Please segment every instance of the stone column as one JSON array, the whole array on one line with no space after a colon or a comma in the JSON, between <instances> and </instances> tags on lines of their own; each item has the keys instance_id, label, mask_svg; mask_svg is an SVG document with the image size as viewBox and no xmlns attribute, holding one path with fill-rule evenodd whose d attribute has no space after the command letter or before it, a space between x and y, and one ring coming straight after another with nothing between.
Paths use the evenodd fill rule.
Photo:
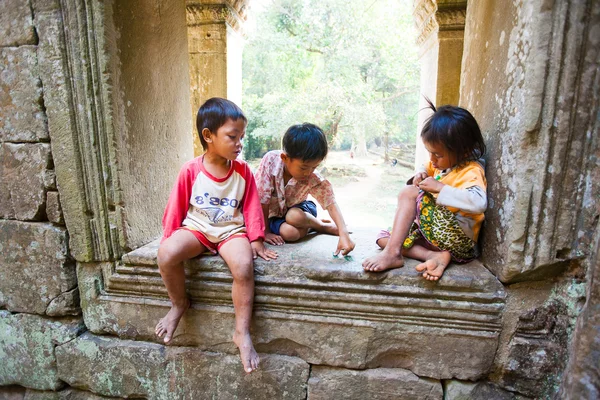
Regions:
<instances>
[{"instance_id":1,"label":"stone column","mask_svg":"<svg viewBox=\"0 0 600 400\"><path fill-rule=\"evenodd\" d=\"M543 279L560 273L570 266L575 266L590 254L591 240L600 212L600 175L599 160L600 144L598 140L600 92L598 69L600 64L598 35L600 3L590 0L583 1L557 0L550 5L542 0L509 3L486 1L470 2L465 32L464 61L461 82L461 105L472 111L480 126L488 147L487 179L489 204L482 239L484 263L504 282Z\"/></svg>"},{"instance_id":2,"label":"stone column","mask_svg":"<svg viewBox=\"0 0 600 400\"><path fill-rule=\"evenodd\" d=\"M192 117L194 128L194 152L196 156L203 152L195 125L197 110L203 102L212 97L223 97L231 100L241 106L242 82L242 61L241 57L242 45L242 23L246 20L246 0L233 0L218 4L208 4L201 0L187 0L187 16L191 92Z\"/></svg>"},{"instance_id":3,"label":"stone column","mask_svg":"<svg viewBox=\"0 0 600 400\"><path fill-rule=\"evenodd\" d=\"M421 66L420 93L433 101L434 105L439 106L448 104L457 105L459 101L461 66L467 0L415 0L413 13L418 34L417 41ZM415 162L417 166L426 161L427 153L420 139L420 132L425 120L430 114L424 111L418 114L417 148ZM426 107L426 100L421 96L419 109Z\"/></svg>"}]
</instances>

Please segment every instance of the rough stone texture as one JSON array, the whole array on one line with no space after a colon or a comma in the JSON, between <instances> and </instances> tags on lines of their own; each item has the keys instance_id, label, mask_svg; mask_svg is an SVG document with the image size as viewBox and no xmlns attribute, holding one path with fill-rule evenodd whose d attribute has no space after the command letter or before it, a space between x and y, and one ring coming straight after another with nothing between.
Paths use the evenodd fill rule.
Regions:
<instances>
[{"instance_id":1,"label":"rough stone texture","mask_svg":"<svg viewBox=\"0 0 600 400\"><path fill-rule=\"evenodd\" d=\"M60 225L64 225L64 219L61 206L58 192L51 191L47 193L46 210L46 214L49 221Z\"/></svg>"},{"instance_id":2,"label":"rough stone texture","mask_svg":"<svg viewBox=\"0 0 600 400\"><path fill-rule=\"evenodd\" d=\"M71 386L107 396L136 397L155 399L189 398L198 399L239 399L254 398L277 399L305 399L307 383L310 365L297 358L273 355L261 355L261 364L259 369L250 375L245 375L238 356L204 352L194 348L166 347L162 345L101 337L86 333L76 340L56 348L56 354L60 378Z\"/></svg>"},{"instance_id":3,"label":"rough stone texture","mask_svg":"<svg viewBox=\"0 0 600 400\"><path fill-rule=\"evenodd\" d=\"M93 242L89 218L89 208L85 198L87 190L81 174L81 164L77 142L76 125L71 99L69 68L65 63L67 51L65 46L61 12L58 1L44 0L35 0L34 5L35 24L39 37L38 53L40 74L44 89L44 102L46 109L49 133L52 138L51 142L57 183L60 187L61 199L66 224L70 234L70 244L72 256L79 261L93 258Z\"/></svg>"},{"instance_id":4,"label":"rough stone texture","mask_svg":"<svg viewBox=\"0 0 600 400\"><path fill-rule=\"evenodd\" d=\"M441 382L431 379L420 378L411 372L403 369L396 369L380 368L361 371L317 366L313 366L308 384L308 400L339 400L346 399L395 400L399 399L408 400L425 399L429 400L442 399L443 395Z\"/></svg>"},{"instance_id":5,"label":"rough stone texture","mask_svg":"<svg viewBox=\"0 0 600 400\"><path fill-rule=\"evenodd\" d=\"M600 225L596 231L594 251L588 262L587 277L589 284L587 288L587 299L583 310L577 322L571 347L569 351L571 355L568 366L563 374L563 380L559 395L560 399L589 399L600 398L600 265Z\"/></svg>"},{"instance_id":6,"label":"rough stone texture","mask_svg":"<svg viewBox=\"0 0 600 400\"><path fill-rule=\"evenodd\" d=\"M30 2L25 0L5 0L0 3L0 47L13 46L20 46L28 44L35 44L36 40L34 29L32 21L32 16Z\"/></svg>"},{"instance_id":7,"label":"rough stone texture","mask_svg":"<svg viewBox=\"0 0 600 400\"><path fill-rule=\"evenodd\" d=\"M517 394L506 391L489 382L483 381L474 383L453 380L444 382L444 400L518 400L527 399L529 398Z\"/></svg>"},{"instance_id":8,"label":"rough stone texture","mask_svg":"<svg viewBox=\"0 0 600 400\"><path fill-rule=\"evenodd\" d=\"M556 393L558 386L557 376L561 374L566 364L568 352L568 334L569 320L566 306L559 300L551 300L544 306L531 310L520 318L517 328L508 345L509 351L508 356L504 364L499 381L500 386L514 392L537 398L547 398Z\"/></svg>"},{"instance_id":9,"label":"rough stone texture","mask_svg":"<svg viewBox=\"0 0 600 400\"><path fill-rule=\"evenodd\" d=\"M43 220L45 216L46 202L46 191L44 181L44 175L51 163L50 148L48 144L24 144L2 143L0 147L0 218L26 220Z\"/></svg>"},{"instance_id":10,"label":"rough stone texture","mask_svg":"<svg viewBox=\"0 0 600 400\"><path fill-rule=\"evenodd\" d=\"M113 85L111 104L106 107L114 113L114 140L107 144L114 146L115 157L120 169L114 173L120 184L120 200L123 204L125 216L120 228L124 233L125 248L134 249L148 243L162 233L161 221L166 201L182 164L194 157L191 133L195 118L190 117L190 69L188 63L188 43L185 6L180 2L161 0L150 3L144 0L125 1L114 2L114 8L106 22L109 36L107 40L108 55L114 63L108 65ZM93 154L94 150L91 146L85 150Z\"/></svg>"},{"instance_id":11,"label":"rough stone texture","mask_svg":"<svg viewBox=\"0 0 600 400\"><path fill-rule=\"evenodd\" d=\"M354 260L334 259L330 256L337 242L335 236L319 235L279 250L277 263L258 260L255 265L256 295L255 299L254 340L258 351L298 356L310 363L353 368L405 368L418 375L441 379L475 379L489 373L496 350L505 293L501 284L481 264L452 265L438 283L424 280L414 269L416 262L409 259L405 268L379 273L365 273L359 262L372 252L370 238L374 232L363 231L354 233L358 245L353 254ZM78 275L86 325L94 333L111 333L124 338L155 341L154 326L169 308L165 289L155 264L157 242L124 256L124 264L78 265ZM231 304L231 275L220 257L203 257L187 264L188 289L193 305L182 320L173 341L176 345L197 346L206 350L236 352L230 340L233 327L233 310Z\"/></svg>"},{"instance_id":12,"label":"rough stone texture","mask_svg":"<svg viewBox=\"0 0 600 400\"><path fill-rule=\"evenodd\" d=\"M85 328L80 319L66 318L50 320L39 316L24 314L11 314L6 311L0 311L0 360L0 385L11 385L16 384L26 387L39 390L56 390L64 384L58 379L55 352L55 347L70 341L79 335Z\"/></svg>"},{"instance_id":13,"label":"rough stone texture","mask_svg":"<svg viewBox=\"0 0 600 400\"><path fill-rule=\"evenodd\" d=\"M571 261L586 255L599 213L600 171L596 155L600 145L597 119L600 102L599 65L598 2L590 0L580 1L561 0L557 1L532 0L507 2L474 1L469 3L465 35L460 104L470 110L478 121L489 149L487 170L489 205L486 215L486 225L482 233L483 261L504 283L544 278L562 272Z\"/></svg>"},{"instance_id":14,"label":"rough stone texture","mask_svg":"<svg viewBox=\"0 0 600 400\"><path fill-rule=\"evenodd\" d=\"M27 389L23 387L19 386L0 386L0 399L7 400L23 400Z\"/></svg>"},{"instance_id":15,"label":"rough stone texture","mask_svg":"<svg viewBox=\"0 0 600 400\"><path fill-rule=\"evenodd\" d=\"M54 316L71 314L78 311L78 295L72 292L76 288L77 282L75 272L75 265L68 259L67 234L64 228L54 226L48 223L32 223L16 221L0 220L0 252L3 256L0 260L0 305L10 311L43 314L48 312Z\"/></svg>"},{"instance_id":16,"label":"rough stone texture","mask_svg":"<svg viewBox=\"0 0 600 400\"><path fill-rule=\"evenodd\" d=\"M43 108L41 82L39 76L36 51L36 46L24 46L16 48L0 48L0 141L25 142L34 142L48 138L45 114ZM0 42L3 38L1 31L5 26L1 23L3 18L2 9L3 1L0 5Z\"/></svg>"}]
</instances>

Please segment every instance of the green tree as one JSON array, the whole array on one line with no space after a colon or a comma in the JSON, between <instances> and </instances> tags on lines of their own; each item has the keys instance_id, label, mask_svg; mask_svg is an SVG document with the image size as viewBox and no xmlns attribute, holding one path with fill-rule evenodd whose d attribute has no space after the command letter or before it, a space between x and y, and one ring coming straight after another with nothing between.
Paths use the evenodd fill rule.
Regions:
<instances>
[{"instance_id":1,"label":"green tree","mask_svg":"<svg viewBox=\"0 0 600 400\"><path fill-rule=\"evenodd\" d=\"M360 156L366 152L368 142L387 133L397 141L412 142L416 131L416 113L418 105L418 65L412 29L412 3L407 0L356 0L351 2L339 0L271 0L256 17L256 31L250 34L244 51L243 66L243 106L250 120L248 131L247 157L255 157L276 146L289 125L308 121L320 125L325 131L332 146L339 146L342 142L351 143L356 155Z\"/></svg>"}]
</instances>

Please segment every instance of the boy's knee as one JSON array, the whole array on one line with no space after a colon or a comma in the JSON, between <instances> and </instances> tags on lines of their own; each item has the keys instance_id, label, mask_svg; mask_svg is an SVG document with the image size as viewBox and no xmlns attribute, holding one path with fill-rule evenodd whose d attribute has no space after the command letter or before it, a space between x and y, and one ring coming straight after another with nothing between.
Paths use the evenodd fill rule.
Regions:
<instances>
[{"instance_id":1,"label":"boy's knee","mask_svg":"<svg viewBox=\"0 0 600 400\"><path fill-rule=\"evenodd\" d=\"M290 224L287 226L282 225L280 229L280 236L287 242L294 242L306 236L308 232L308 228L297 228Z\"/></svg>"},{"instance_id":2,"label":"boy's knee","mask_svg":"<svg viewBox=\"0 0 600 400\"><path fill-rule=\"evenodd\" d=\"M285 219L286 223L295 227L299 228L303 227L306 223L307 218L305 214L301 209L297 208L290 208L286 214Z\"/></svg>"},{"instance_id":3,"label":"boy's knee","mask_svg":"<svg viewBox=\"0 0 600 400\"><path fill-rule=\"evenodd\" d=\"M157 255L157 264L159 268L164 270L164 269L168 268L174 264L174 252L172 252L169 248L162 246L160 246Z\"/></svg>"},{"instance_id":4,"label":"boy's knee","mask_svg":"<svg viewBox=\"0 0 600 400\"><path fill-rule=\"evenodd\" d=\"M237 282L249 282L254 280L254 268L253 259L249 262L243 262L243 261L236 265L231 267L230 269L232 273L233 280Z\"/></svg>"}]
</instances>

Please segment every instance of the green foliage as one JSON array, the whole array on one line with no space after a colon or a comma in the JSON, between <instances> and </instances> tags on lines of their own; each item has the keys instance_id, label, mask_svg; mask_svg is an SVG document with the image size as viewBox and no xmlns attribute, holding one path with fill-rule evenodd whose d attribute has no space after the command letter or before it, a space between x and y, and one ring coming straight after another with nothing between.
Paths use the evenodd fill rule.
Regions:
<instances>
[{"instance_id":1,"label":"green foliage","mask_svg":"<svg viewBox=\"0 0 600 400\"><path fill-rule=\"evenodd\" d=\"M416 115L418 104L419 70L412 26L412 2L408 0L271 0L265 4L264 10L256 15L256 31L250 34L244 51L243 66L243 107L249 118L246 157L255 157L267 149L278 148L281 136L290 125L305 122L315 123L324 129L332 146L339 147L350 142L353 146L366 147L367 142L388 132L391 137L401 142L413 142L416 131Z\"/></svg>"}]
</instances>

